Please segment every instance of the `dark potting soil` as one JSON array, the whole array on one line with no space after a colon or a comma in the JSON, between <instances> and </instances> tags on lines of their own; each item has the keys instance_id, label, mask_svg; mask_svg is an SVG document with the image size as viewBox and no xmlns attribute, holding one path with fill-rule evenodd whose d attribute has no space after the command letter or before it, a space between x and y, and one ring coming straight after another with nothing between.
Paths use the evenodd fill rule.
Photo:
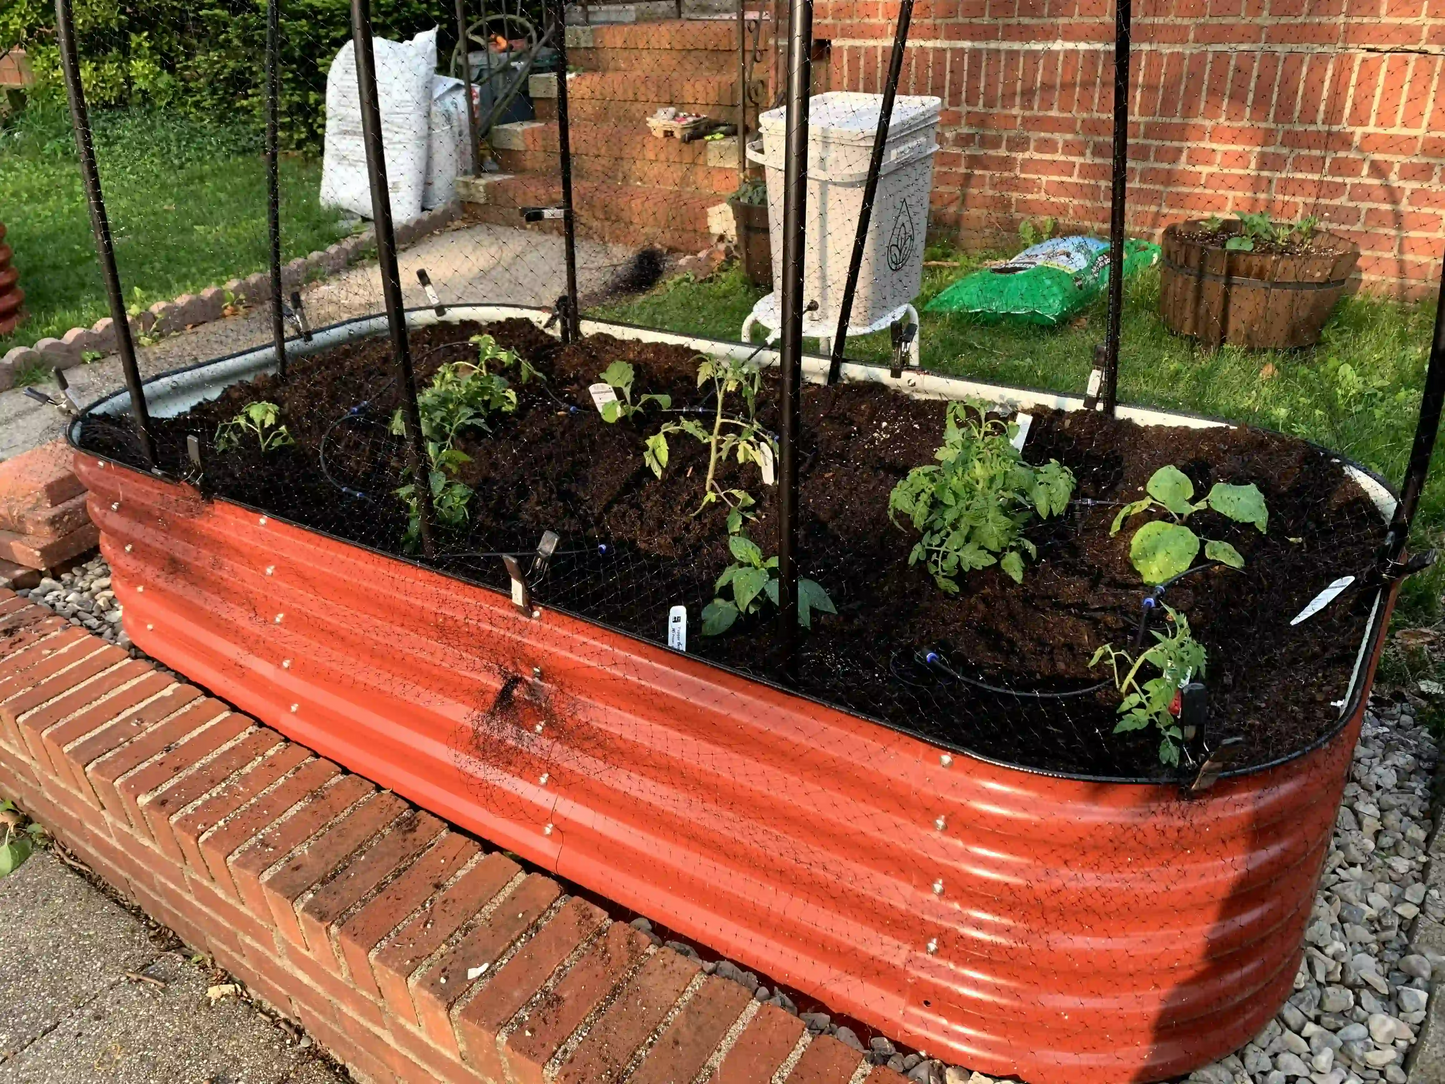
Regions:
<instances>
[{"instance_id":1,"label":"dark potting soil","mask_svg":"<svg viewBox=\"0 0 1445 1084\"><path fill-rule=\"evenodd\" d=\"M1256 254L1325 257L1341 255L1349 251L1350 242L1324 229L1317 229L1306 235L1293 235L1280 239L1256 238L1251 252ZM1237 221L1231 220L1212 228L1205 223L1187 223L1180 227L1179 236L1181 240L1208 248L1224 249L1228 240L1242 232Z\"/></svg>"},{"instance_id":2,"label":"dark potting soil","mask_svg":"<svg viewBox=\"0 0 1445 1084\"><path fill-rule=\"evenodd\" d=\"M1368 570L1384 530L1376 508L1333 456L1298 440L1249 427L1146 428L1095 413L1036 411L1024 458L1036 464L1055 457L1076 474L1078 499L1064 515L1027 528L1039 551L1020 586L994 568L968 574L957 597L942 593L924 569L907 564L916 533L888 519L891 488L914 466L930 463L942 439L945 403L912 399L879 383L804 387L800 462L802 572L822 584L838 610L803 637L791 678L779 668L772 608L713 639L700 634L700 613L730 557L723 508L716 503L700 511L708 448L682 433L670 437L671 462L660 480L643 464L643 440L671 416L650 407L640 420L605 424L587 390L614 358L635 366L634 394L668 392L676 409L710 409L710 384L697 388L696 355L682 348L595 336L566 347L520 319L492 325L436 325L415 331L411 340L419 387L444 362L476 357L466 339L482 329L535 365L546 381L516 382L519 409L458 442L470 459L457 476L473 489L468 530L440 534L437 568L500 588L508 583L499 558L468 555L533 549L546 529L561 535L558 553L534 594L539 601L663 643L669 606L685 604L691 619L689 651L928 738L1022 766L1094 776L1160 778L1176 773L1159 765L1156 732L1112 734L1119 697L1112 687L1079 696L1040 699L1029 692L1075 692L1106 676L1088 662L1101 643L1132 648L1147 590L1127 557L1132 526L1111 538L1108 529L1119 504L1137 497L1156 468L1176 464L1203 494L1214 481L1258 484L1269 506L1268 535L1205 510L1189 519L1198 534L1232 543L1247 561L1243 572L1211 566L1170 586L1164 600L1186 615L1208 653L1209 743L1243 738L1235 766L1267 763L1310 745L1334 728L1369 614L1370 591L1352 590L1298 627L1289 622L1331 579ZM386 426L398 403L386 338L355 342L292 362L286 383L268 375L232 387L180 417L155 419L161 468L183 474L187 434L201 435L210 492L394 554L402 552L403 506L391 492L407 480L402 447ZM294 444L262 454L253 436L225 454L210 446L217 427L257 400L275 402ZM746 488L759 502L748 535L774 553L776 488L762 485L756 465L728 462L718 472L722 486ZM138 459L129 427L91 417L81 430L83 447L132 462ZM762 424L777 426L770 373L759 404ZM930 650L946 660L952 673L918 662Z\"/></svg>"}]
</instances>

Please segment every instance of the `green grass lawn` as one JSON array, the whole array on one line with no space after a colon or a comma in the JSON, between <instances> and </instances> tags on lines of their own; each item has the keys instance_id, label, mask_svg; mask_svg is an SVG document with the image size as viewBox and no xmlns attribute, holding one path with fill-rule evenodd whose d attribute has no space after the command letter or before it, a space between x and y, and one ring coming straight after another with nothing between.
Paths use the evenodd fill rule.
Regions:
<instances>
[{"instance_id":1,"label":"green grass lawn","mask_svg":"<svg viewBox=\"0 0 1445 1084\"><path fill-rule=\"evenodd\" d=\"M1120 401L1187 411L1261 425L1317 441L1377 471L1396 485L1402 477L1414 432L1433 321L1433 304L1403 305L1361 297L1341 301L1316 348L1290 352L1249 351L1227 347L1212 353L1166 331L1158 316L1159 273L1150 269L1127 282L1120 362ZM1103 338L1107 303L1101 298L1070 324L1053 329L1011 323L989 324L964 315L921 314L921 358L925 368L951 375L1077 393L1086 387L1094 346ZM745 316L760 295L733 265L708 282L676 279L645 296L596 310L598 316L724 339L736 339ZM1437 456L1414 529L1413 548L1437 547L1445 536L1445 492ZM1408 580L1401 602L1401 620L1418 623L1437 619L1445 572L1438 568ZM929 261L953 261L957 266L927 268L917 308L986 258L932 245ZM849 341L848 356L868 360L887 358L890 349L886 332Z\"/></svg>"},{"instance_id":2,"label":"green grass lawn","mask_svg":"<svg viewBox=\"0 0 1445 1084\"><path fill-rule=\"evenodd\" d=\"M238 123L200 120L154 110L128 109L96 112L93 119L98 162L126 303L147 305L262 270L268 258L265 169L258 133ZM37 104L0 127L0 219L5 221L30 316L12 335L0 338L0 352L94 322L108 313L70 126L64 112ZM345 235L335 211L319 206L320 161L288 156L281 161L282 257L288 260L326 246Z\"/></svg>"}]
</instances>

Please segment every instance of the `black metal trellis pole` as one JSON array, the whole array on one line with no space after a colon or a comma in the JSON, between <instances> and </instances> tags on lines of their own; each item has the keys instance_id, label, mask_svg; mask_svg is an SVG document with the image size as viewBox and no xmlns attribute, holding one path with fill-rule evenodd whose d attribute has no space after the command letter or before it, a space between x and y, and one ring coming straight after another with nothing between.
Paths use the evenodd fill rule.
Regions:
<instances>
[{"instance_id":1,"label":"black metal trellis pole","mask_svg":"<svg viewBox=\"0 0 1445 1084\"><path fill-rule=\"evenodd\" d=\"M1126 218L1128 137L1128 96L1130 65L1131 19L1131 0L1116 0L1116 15L1110 249L1108 290L1109 306L1103 371L1098 399L1105 414L1113 415L1116 407L1123 296L1123 276Z\"/></svg>"},{"instance_id":2,"label":"black metal trellis pole","mask_svg":"<svg viewBox=\"0 0 1445 1084\"><path fill-rule=\"evenodd\" d=\"M795 641L798 624L797 601L798 472L797 447L799 433L804 275L809 135L809 97L811 81L812 0L791 0L788 82L785 122L784 204L781 299L780 400L780 444L778 487L778 560L780 643L788 646Z\"/></svg>"},{"instance_id":3,"label":"black metal trellis pole","mask_svg":"<svg viewBox=\"0 0 1445 1084\"><path fill-rule=\"evenodd\" d=\"M872 212L887 142L913 7L913 0L901 0L890 62L883 91L882 101L849 264L827 378L830 385L839 379L846 346L850 315L870 226Z\"/></svg>"},{"instance_id":4,"label":"black metal trellis pole","mask_svg":"<svg viewBox=\"0 0 1445 1084\"><path fill-rule=\"evenodd\" d=\"M432 508L428 465L420 421L396 251L386 169L368 0L352 0L351 9L359 100L385 309L394 353L395 377L400 392L408 459L418 499L422 550L427 557L433 556Z\"/></svg>"},{"instance_id":5,"label":"black metal trellis pole","mask_svg":"<svg viewBox=\"0 0 1445 1084\"><path fill-rule=\"evenodd\" d=\"M1418 422L1406 471L1400 490L1400 495L1385 544L1384 557L1387 567L1398 560L1406 545L1409 532L1428 474L1445 400L1445 264L1442 264L1442 273L1433 335Z\"/></svg>"},{"instance_id":6,"label":"black metal trellis pole","mask_svg":"<svg viewBox=\"0 0 1445 1084\"><path fill-rule=\"evenodd\" d=\"M558 136L564 239L567 309L563 319L564 339L569 342L580 336L576 263L575 229L570 151L570 131L568 97L566 28L565 13L567 0L556 0L554 12L556 35L555 47L558 61L556 102L557 106Z\"/></svg>"},{"instance_id":7,"label":"black metal trellis pole","mask_svg":"<svg viewBox=\"0 0 1445 1084\"><path fill-rule=\"evenodd\" d=\"M266 88L266 116L265 153L267 173L269 253L272 302L271 326L279 380L285 381L287 373L279 205L279 97L280 0L268 0L265 70Z\"/></svg>"},{"instance_id":8,"label":"black metal trellis pole","mask_svg":"<svg viewBox=\"0 0 1445 1084\"><path fill-rule=\"evenodd\" d=\"M470 47L465 6L465 0L456 0L455 11L459 39L458 46L461 60L466 99L466 106L473 172L480 174L482 167L480 122L480 109L474 98L470 59ZM483 56L488 56L485 46ZM491 70L489 64L487 70L489 76Z\"/></svg>"},{"instance_id":9,"label":"black metal trellis pole","mask_svg":"<svg viewBox=\"0 0 1445 1084\"><path fill-rule=\"evenodd\" d=\"M55 0L58 45L93 233L103 276L115 335L142 454L151 468L157 466L151 423L139 372L99 177L80 72L72 10L70 0Z\"/></svg>"}]
</instances>

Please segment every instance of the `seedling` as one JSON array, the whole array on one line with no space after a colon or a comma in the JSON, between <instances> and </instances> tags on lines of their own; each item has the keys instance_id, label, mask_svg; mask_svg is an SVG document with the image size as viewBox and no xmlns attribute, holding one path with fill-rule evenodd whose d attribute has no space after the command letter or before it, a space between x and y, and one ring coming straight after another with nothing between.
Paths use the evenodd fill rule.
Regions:
<instances>
[{"instance_id":1,"label":"seedling","mask_svg":"<svg viewBox=\"0 0 1445 1084\"><path fill-rule=\"evenodd\" d=\"M1055 460L1038 468L1026 463L1012 443L1018 425L990 416L982 402L955 402L948 405L943 446L934 454L941 464L916 467L891 491L888 512L896 524L899 513L909 517L915 530L923 534L909 556L910 565L925 561L939 588L951 594L959 592L958 575L996 564L1017 583L1022 581L1024 570L1023 554L1036 558L1036 546L1022 535L1023 529L1035 513L1046 519L1064 511L1076 485L1073 474Z\"/></svg>"},{"instance_id":2,"label":"seedling","mask_svg":"<svg viewBox=\"0 0 1445 1084\"><path fill-rule=\"evenodd\" d=\"M1240 224L1240 231L1227 239L1224 246L1227 251L1252 251L1259 245L1271 245L1282 246L1294 242L1303 244L1309 241L1320 224L1318 216L1308 216L1295 223L1274 222L1267 213L1239 213L1236 217ZM1211 216L1205 223L1212 230L1218 230L1223 223L1218 216Z\"/></svg>"},{"instance_id":3,"label":"seedling","mask_svg":"<svg viewBox=\"0 0 1445 1084\"><path fill-rule=\"evenodd\" d=\"M1117 710L1120 716L1113 733L1133 732L1155 725L1162 736L1158 755L1162 764L1178 766L1183 735L1178 718L1182 705L1181 689L1192 679L1205 673L1206 649L1193 638L1186 617L1165 604L1167 632L1151 631L1157 642L1136 658L1107 644L1097 649L1090 662L1091 668L1106 660L1111 667L1114 681L1123 698ZM1146 664L1158 670L1160 675L1140 683L1139 674ZM1120 678L1120 659L1129 668Z\"/></svg>"},{"instance_id":4,"label":"seedling","mask_svg":"<svg viewBox=\"0 0 1445 1084\"><path fill-rule=\"evenodd\" d=\"M1116 535L1130 517L1157 507L1169 515L1171 520L1156 520L1145 524L1135 532L1130 545L1131 561L1148 584L1160 584L1181 575L1191 567L1201 548L1201 538L1182 522L1194 512L1210 509L1238 522L1253 524L1262 534L1267 533L1268 511L1262 494L1255 484L1237 485L1219 482L1214 484L1205 498L1195 504L1193 483L1182 471L1171 465L1156 470L1146 485L1147 497L1127 504L1115 517L1109 534ZM1242 570L1245 562L1235 547L1226 542L1206 539L1202 541L1206 558Z\"/></svg>"},{"instance_id":5,"label":"seedling","mask_svg":"<svg viewBox=\"0 0 1445 1084\"><path fill-rule=\"evenodd\" d=\"M754 501L746 491L737 488L724 490L716 480L718 464L734 454L739 464L757 463L765 483L769 483L776 450L774 443L756 420L756 404L761 382L761 370L752 362L730 359L703 359L698 368L697 383L699 387L709 380L713 383L715 410L711 432L692 419L669 422L645 442L644 460L657 476L661 477L669 461L668 434L682 432L709 446L709 459L702 501L694 515L719 499L729 507L728 528L730 534L736 534ZM730 414L727 409L729 395L742 402L742 414Z\"/></svg>"},{"instance_id":6,"label":"seedling","mask_svg":"<svg viewBox=\"0 0 1445 1084\"><path fill-rule=\"evenodd\" d=\"M779 606L779 590L777 574L778 558L774 557L764 559L760 548L743 534L734 532L729 539L729 547L735 561L726 568L715 584L715 591L720 593L730 586L733 598L716 597L702 612L702 632L707 636L719 635L730 629L740 615L758 613L765 599L775 607ZM812 611L834 615L836 611L824 588L811 579L799 578L797 582L798 622L803 627L810 630Z\"/></svg>"},{"instance_id":7,"label":"seedling","mask_svg":"<svg viewBox=\"0 0 1445 1084\"><path fill-rule=\"evenodd\" d=\"M611 387L618 395L618 399L602 404L601 415L605 422L614 423L622 419L641 415L647 403L656 403L660 409L667 410L671 405L670 395L650 393L640 396L635 405L632 400L631 391L635 375L633 367L626 361L618 360L611 363L606 370L599 375L599 379Z\"/></svg>"},{"instance_id":8,"label":"seedling","mask_svg":"<svg viewBox=\"0 0 1445 1084\"><path fill-rule=\"evenodd\" d=\"M280 411L276 404L266 401L251 402L231 419L218 427L213 443L217 451L223 452L239 448L246 433L254 434L263 454L282 446L291 445L295 443L284 424L278 424Z\"/></svg>"}]
</instances>

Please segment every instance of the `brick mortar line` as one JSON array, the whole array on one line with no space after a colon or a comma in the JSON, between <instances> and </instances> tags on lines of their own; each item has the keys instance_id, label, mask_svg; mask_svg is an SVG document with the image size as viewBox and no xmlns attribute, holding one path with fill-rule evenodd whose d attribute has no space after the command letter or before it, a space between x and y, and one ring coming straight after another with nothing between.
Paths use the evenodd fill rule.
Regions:
<instances>
[{"instance_id":1,"label":"brick mortar line","mask_svg":"<svg viewBox=\"0 0 1445 1084\"><path fill-rule=\"evenodd\" d=\"M420 810L415 807L403 808L395 817L383 824L357 844L338 860L335 866L321 878L306 888L290 902L291 908L298 918L307 903L316 895L349 871L353 865L363 860L371 851L380 846L392 835L402 830L402 823L408 819L408 813L420 814ZM376 798L390 792L378 791Z\"/></svg>"},{"instance_id":2,"label":"brick mortar line","mask_svg":"<svg viewBox=\"0 0 1445 1084\"><path fill-rule=\"evenodd\" d=\"M256 879L263 887L267 877L276 872L294 858L307 854L323 834L379 797L383 793L379 788L363 794L318 827L313 832L280 855L270 864L257 872ZM260 837L272 828L280 827L282 823L300 815L301 810L314 803L308 800L320 796L324 790L328 790L340 783L347 776L338 776L325 787L305 795L280 818L252 837L242 847L238 847L227 859L228 867L245 851L250 849Z\"/></svg>"},{"instance_id":3,"label":"brick mortar line","mask_svg":"<svg viewBox=\"0 0 1445 1084\"><path fill-rule=\"evenodd\" d=\"M374 965L376 957L390 945L397 934L428 909L467 874L489 856L487 852L479 851L429 896L398 921L367 953L368 962Z\"/></svg>"},{"instance_id":4,"label":"brick mortar line","mask_svg":"<svg viewBox=\"0 0 1445 1084\"><path fill-rule=\"evenodd\" d=\"M755 999L748 1002L738 1017L729 1028L702 1068L694 1079L693 1084L706 1084L716 1076L723 1061L731 1052L748 1026L761 1009L762 1003Z\"/></svg>"},{"instance_id":5,"label":"brick mortar line","mask_svg":"<svg viewBox=\"0 0 1445 1084\"><path fill-rule=\"evenodd\" d=\"M573 897L563 893L549 905L545 911L492 962L483 964L484 971L474 980L468 980L469 987L453 1004L447 1015L454 1026L466 1006L489 988L494 977L541 932Z\"/></svg>"},{"instance_id":6,"label":"brick mortar line","mask_svg":"<svg viewBox=\"0 0 1445 1084\"><path fill-rule=\"evenodd\" d=\"M649 943L648 948L631 964L608 991L559 1046L543 1067L542 1075L544 1082L554 1081L562 1066L569 1061L602 1017L624 994L633 980L652 957L662 950L657 946Z\"/></svg>"},{"instance_id":7,"label":"brick mortar line","mask_svg":"<svg viewBox=\"0 0 1445 1084\"><path fill-rule=\"evenodd\" d=\"M437 963L457 947L472 932L485 924L501 905L512 897L528 876L527 870L519 868L517 873L488 900L483 908L462 924L447 938L414 967L404 978L409 991L415 991L415 981L429 973Z\"/></svg>"},{"instance_id":8,"label":"brick mortar line","mask_svg":"<svg viewBox=\"0 0 1445 1084\"><path fill-rule=\"evenodd\" d=\"M283 740L255 757L218 782L205 792L167 816L166 821L173 825L179 819L191 813L229 787L236 785L272 758L283 754L289 743ZM157 788L166 790L181 777L177 778ZM256 732L264 732L267 728L260 726L252 729Z\"/></svg>"},{"instance_id":9,"label":"brick mortar line","mask_svg":"<svg viewBox=\"0 0 1445 1084\"><path fill-rule=\"evenodd\" d=\"M812 1033L805 1027L789 1054L771 1077L771 1084L784 1084L813 1040ZM861 1052L858 1057L863 1058Z\"/></svg>"},{"instance_id":10,"label":"brick mortar line","mask_svg":"<svg viewBox=\"0 0 1445 1084\"><path fill-rule=\"evenodd\" d=\"M61 677L86 661L112 646L97 637L87 635L85 640L79 640L33 665L42 665L63 654L68 656L72 651L86 651L83 655L69 660L65 666L35 683L13 693L0 701L0 706L41 685ZM74 690L73 687L61 691L35 707L42 707ZM19 679L33 666L8 677Z\"/></svg>"},{"instance_id":11,"label":"brick mortar line","mask_svg":"<svg viewBox=\"0 0 1445 1084\"><path fill-rule=\"evenodd\" d=\"M198 760L184 768L175 775L159 783L151 789L135 796L136 805L142 812L167 790L196 774L232 749L240 745L254 735L264 731L261 726L253 722L250 726ZM197 737L201 730L186 736L185 744ZM260 762L261 757L255 757L250 763ZM211 729L209 725L203 729Z\"/></svg>"},{"instance_id":12,"label":"brick mortar line","mask_svg":"<svg viewBox=\"0 0 1445 1084\"><path fill-rule=\"evenodd\" d=\"M357 915L438 848L445 845L452 833L443 821L444 827L423 849L391 870L370 890L326 923L325 933L345 977L350 978L350 972L339 940L340 932L347 922ZM435 890L423 900L423 905L435 898L440 890ZM353 853L358 861L363 856L359 850ZM303 902L298 899L295 904L299 908Z\"/></svg>"},{"instance_id":13,"label":"brick mortar line","mask_svg":"<svg viewBox=\"0 0 1445 1084\"><path fill-rule=\"evenodd\" d=\"M80 693L125 667L135 660L125 657L105 669L48 701L28 709L14 718L18 726L38 712L68 696ZM68 721L102 703L107 699L146 678L149 674L143 674L96 699L88 701L64 718L57 721L57 725Z\"/></svg>"},{"instance_id":14,"label":"brick mortar line","mask_svg":"<svg viewBox=\"0 0 1445 1084\"><path fill-rule=\"evenodd\" d=\"M75 711L47 726L39 735L42 739L53 730L89 712L96 710L138 684L147 680L155 675L155 671L148 669L122 684L108 691L97 699L88 702ZM126 659L96 677L98 680L136 661L132 659ZM22 722L33 713L27 711L23 716L17 717L17 724ZM99 725L103 727L115 721L120 716L114 716ZM72 691L78 691L91 683L88 682ZM146 702L155 698L151 696Z\"/></svg>"},{"instance_id":15,"label":"brick mortar line","mask_svg":"<svg viewBox=\"0 0 1445 1084\"><path fill-rule=\"evenodd\" d=\"M690 980L686 987L659 1023L645 1039L626 1064L617 1079L626 1082L640 1067L665 1032L687 1007L710 976L705 972L699 970Z\"/></svg>"},{"instance_id":16,"label":"brick mortar line","mask_svg":"<svg viewBox=\"0 0 1445 1084\"><path fill-rule=\"evenodd\" d=\"M176 691L187 687L179 684L173 683L135 706L104 722L88 733L78 736L65 744L60 751L67 756L77 747L97 735L133 717L147 707L165 697L174 695ZM169 713L105 754L86 764L76 766L83 775L91 765L99 763L114 753L119 751L177 716L196 703L197 699L192 699Z\"/></svg>"},{"instance_id":17,"label":"brick mortar line","mask_svg":"<svg viewBox=\"0 0 1445 1084\"><path fill-rule=\"evenodd\" d=\"M614 922L610 920L602 923L587 937L571 950L561 963L557 965L539 989L496 1031L495 1044L499 1051L516 1032L525 1026L534 1011L546 1000L577 964L599 942L604 938Z\"/></svg>"},{"instance_id":18,"label":"brick mortar line","mask_svg":"<svg viewBox=\"0 0 1445 1084\"><path fill-rule=\"evenodd\" d=\"M320 759L313 754L305 759L272 783L244 802L238 808L227 814L197 837L197 846L201 846L213 835L237 818L241 816L266 797L284 785L309 764ZM290 815L310 797L323 791L341 776L334 776L301 798L279 814L277 818L259 829L230 852L233 856L248 847L256 837ZM226 859L228 865L231 856L227 854Z\"/></svg>"},{"instance_id":19,"label":"brick mortar line","mask_svg":"<svg viewBox=\"0 0 1445 1084\"><path fill-rule=\"evenodd\" d=\"M186 744L203 733L212 729L228 718L236 714L223 704L219 714L201 723L194 729L179 737L139 763L128 769L112 781L117 791L125 781ZM133 739L112 752L92 763L99 764L110 759L133 743ZM192 702L188 707L205 702L201 700Z\"/></svg>"}]
</instances>

